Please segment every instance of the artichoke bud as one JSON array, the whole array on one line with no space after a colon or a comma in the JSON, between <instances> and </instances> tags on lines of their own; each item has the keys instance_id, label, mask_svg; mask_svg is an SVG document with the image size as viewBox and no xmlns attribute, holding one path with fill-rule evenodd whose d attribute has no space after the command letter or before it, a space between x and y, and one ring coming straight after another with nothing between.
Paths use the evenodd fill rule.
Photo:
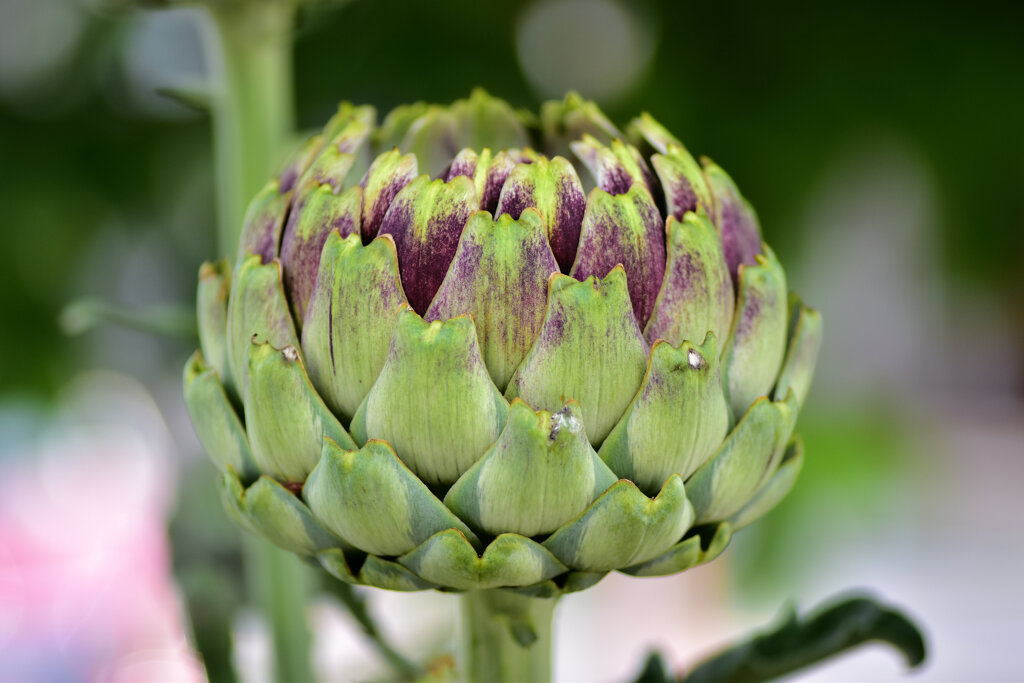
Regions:
<instances>
[{"instance_id":1,"label":"artichoke bud","mask_svg":"<svg viewBox=\"0 0 1024 683\"><path fill-rule=\"evenodd\" d=\"M230 514L244 527L321 566L343 581L395 590L509 588L524 595L550 597L592 586L612 569L640 577L672 574L711 560L725 548L733 532L763 516L791 490L804 459L794 420L806 400L821 341L821 316L788 291L785 272L762 238L756 215L727 174L709 161L702 167L677 138L647 113L632 121L626 138L594 104L573 93L531 118L479 89L450 106L422 103L396 108L377 127L373 108L343 104L321 133L310 138L248 206L234 271L223 262L201 267L197 303L201 347L184 368L184 400L200 441L222 473L222 495Z\"/></svg>"}]
</instances>

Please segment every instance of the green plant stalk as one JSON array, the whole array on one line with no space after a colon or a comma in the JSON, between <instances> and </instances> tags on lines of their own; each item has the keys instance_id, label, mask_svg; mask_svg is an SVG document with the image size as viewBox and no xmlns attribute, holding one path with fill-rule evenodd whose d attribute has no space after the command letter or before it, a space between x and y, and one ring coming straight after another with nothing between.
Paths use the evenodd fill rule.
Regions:
<instances>
[{"instance_id":1,"label":"green plant stalk","mask_svg":"<svg viewBox=\"0 0 1024 683\"><path fill-rule=\"evenodd\" d=\"M293 103L292 48L296 3L292 0L229 0L212 5L210 9L212 20L209 34L210 52L216 57L218 76L212 103L213 129L218 205L218 247L224 257L233 258L238 243L245 210L249 201L275 171L289 142L294 123Z\"/></svg>"},{"instance_id":2,"label":"green plant stalk","mask_svg":"<svg viewBox=\"0 0 1024 683\"><path fill-rule=\"evenodd\" d=\"M543 683L552 680L552 620L557 599L532 598L501 590L468 591L460 597L462 620L462 679L475 683L493 683L520 682Z\"/></svg>"},{"instance_id":3,"label":"green plant stalk","mask_svg":"<svg viewBox=\"0 0 1024 683\"><path fill-rule=\"evenodd\" d=\"M248 201L274 172L293 131L292 40L296 9L295 3L288 0L247 0L222 2L210 7L207 46L216 74L211 103L217 202L218 252L230 259L234 257ZM312 587L309 572L295 556L261 539L247 536L243 541L245 545L247 581L270 627L273 646L274 681L312 681L311 636L305 613Z\"/></svg>"}]
</instances>

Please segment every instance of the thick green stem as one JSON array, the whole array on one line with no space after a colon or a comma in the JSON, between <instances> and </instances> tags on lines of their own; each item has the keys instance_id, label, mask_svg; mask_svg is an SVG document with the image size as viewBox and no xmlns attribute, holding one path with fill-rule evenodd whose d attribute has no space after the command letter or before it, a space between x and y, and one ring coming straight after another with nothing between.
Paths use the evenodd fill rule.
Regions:
<instances>
[{"instance_id":1,"label":"thick green stem","mask_svg":"<svg viewBox=\"0 0 1024 683\"><path fill-rule=\"evenodd\" d=\"M246 0L214 3L209 13L212 18L209 45L216 78L212 106L218 209L218 247L224 257L234 258L245 210L250 199L273 174L293 129L292 43L296 6L292 0Z\"/></svg>"},{"instance_id":2,"label":"thick green stem","mask_svg":"<svg viewBox=\"0 0 1024 683\"><path fill-rule=\"evenodd\" d=\"M213 73L212 113L217 206L218 252L232 259L236 252L245 211L250 198L272 176L291 135L293 126L292 46L296 6L294 0L227 0L209 5L208 53ZM274 665L273 681L313 681L310 659L311 636L305 613L312 587L309 572L296 557L260 539L246 538L247 571L250 587L272 631Z\"/></svg>"},{"instance_id":3,"label":"thick green stem","mask_svg":"<svg viewBox=\"0 0 1024 683\"><path fill-rule=\"evenodd\" d=\"M303 682L314 680L311 664L311 636L306 614L313 583L310 570L293 554L276 547L261 538L246 534L246 569L250 586L258 601L261 610L271 629L274 668L271 680Z\"/></svg>"},{"instance_id":4,"label":"thick green stem","mask_svg":"<svg viewBox=\"0 0 1024 683\"><path fill-rule=\"evenodd\" d=\"M551 680L552 634L552 619L556 600L525 597L514 593L498 590L469 591L461 596L462 618L462 670L464 680L474 683L543 683Z\"/></svg>"}]
</instances>

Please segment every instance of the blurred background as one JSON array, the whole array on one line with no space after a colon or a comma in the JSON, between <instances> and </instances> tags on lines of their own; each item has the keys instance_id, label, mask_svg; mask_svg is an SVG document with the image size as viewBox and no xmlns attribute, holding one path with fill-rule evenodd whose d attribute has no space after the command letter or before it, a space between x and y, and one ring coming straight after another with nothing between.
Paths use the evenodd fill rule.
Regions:
<instances>
[{"instance_id":1,"label":"blurred background","mask_svg":"<svg viewBox=\"0 0 1024 683\"><path fill-rule=\"evenodd\" d=\"M734 539L730 551L708 566L666 580L610 576L590 591L567 597L558 610L556 676L563 681L625 681L655 645L679 668L756 626L769 625L789 603L801 609L848 587L866 589L916 615L926 628L932 656L920 680L1007 680L1019 677L1024 598L1019 577L1024 555L1024 281L1024 86L1024 4L849 1L807 4L772 3L738 9L707 2L584 0L404 2L355 0L304 6L294 38L295 107L299 129L320 126L343 98L387 109L406 100L452 101L479 85L523 108L576 88L621 124L643 109L729 171L759 212L765 236L787 267L792 288L825 314L825 341L810 402L799 420L808 458L797 487L778 509ZM202 81L209 67L203 15L190 8L147 10L100 0L1 0L0 7L0 200L4 217L0 301L0 680L132 680L266 680L267 631L244 598L238 537L215 498L215 471L200 451L181 402L181 368L196 344L190 313L199 262L217 254L210 118L159 93ZM366 599L399 649L413 657L446 650L456 608L451 595L372 592ZM323 680L364 680L385 676L388 670L337 603L323 596L308 609L316 634L314 668ZM812 672L805 680L902 680L904 666L890 651L868 646ZM206 667L195 653L197 638L207 645ZM131 328L141 320L164 334Z\"/></svg>"}]
</instances>

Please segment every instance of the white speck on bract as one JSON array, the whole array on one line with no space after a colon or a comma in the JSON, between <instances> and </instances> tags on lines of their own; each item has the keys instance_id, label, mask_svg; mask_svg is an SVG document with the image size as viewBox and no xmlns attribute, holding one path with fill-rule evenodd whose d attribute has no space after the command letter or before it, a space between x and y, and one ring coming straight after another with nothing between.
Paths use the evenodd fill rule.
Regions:
<instances>
[{"instance_id":1,"label":"white speck on bract","mask_svg":"<svg viewBox=\"0 0 1024 683\"><path fill-rule=\"evenodd\" d=\"M703 366L704 360L702 356L694 349L689 349L687 356L689 365L693 369L699 369Z\"/></svg>"},{"instance_id":2,"label":"white speck on bract","mask_svg":"<svg viewBox=\"0 0 1024 683\"><path fill-rule=\"evenodd\" d=\"M285 360L290 362L294 362L298 360L298 353L294 346L289 346L285 347L282 351L282 355Z\"/></svg>"}]
</instances>

